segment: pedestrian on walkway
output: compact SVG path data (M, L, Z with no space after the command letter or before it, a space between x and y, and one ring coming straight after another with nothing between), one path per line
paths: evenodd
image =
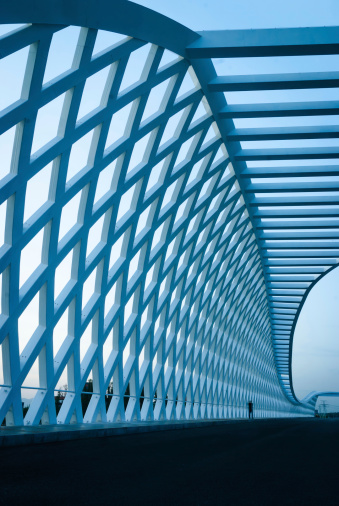
M251 419L252 418L253 420L253 403L254 402L250 401L248 403L248 409L249 419Z

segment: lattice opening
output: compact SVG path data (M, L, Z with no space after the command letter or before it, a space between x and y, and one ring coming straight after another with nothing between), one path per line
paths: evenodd
M41 229L25 247L21 252L20 265L20 288L25 283L34 272L41 264L43 244L44 233L44 229Z
M70 26L54 33L52 39L48 55L43 81L44 84L60 76L65 72L70 70L73 65L81 28L73 26Z
M130 39L124 35L109 31L105 30L98 30L97 33L95 43L93 50L92 58L98 54L98 53L105 52Z
M30 340L35 331L39 325L39 293L37 293L23 311L18 319L18 329L19 351L21 355Z
M41 170L27 182L26 191L25 203L24 210L24 222L27 222L31 216L42 208L44 204L48 201L49 197L51 177L52 171L52 162Z
M16 131L16 127L13 127L0 135L0 143L1 159L0 180L10 173L10 172L14 172L15 168L12 163L12 156L14 145Z
M138 49L134 51L130 54L120 87L119 92L120 93L133 85L141 80L146 80L148 73L148 69L147 60L149 59L152 46L151 44L146 44Z
M60 121L65 99L65 94L62 94L38 110L35 126L33 139L31 153L34 154L43 147L47 147L49 142L56 138L59 134L60 136L59 129Z
M29 46L22 49L5 57L0 60L0 73L1 77L0 88L0 111L10 106L20 99L22 94L25 72L28 58Z
M103 69L88 78L87 79L84 87L77 117L77 121L81 120L82 118L96 109L101 105L105 105L105 101L104 92L107 82L111 66L109 65Z

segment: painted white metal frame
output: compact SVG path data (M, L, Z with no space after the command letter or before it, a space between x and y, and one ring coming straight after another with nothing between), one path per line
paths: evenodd
M2 312L0 316L0 337L5 381L0 391L0 418L10 425L133 420L162 420L247 417L247 402L253 400L257 417L298 416L311 413L290 394L289 398L275 364L269 307L260 249L232 162L237 144L226 145L225 124L217 116L225 106L224 95L211 92L207 85L216 76L210 59L187 59L186 48L201 36L166 18L129 2L36 0L32 2L15 1L2 8L0 23L32 23L0 39L0 53L3 57L30 45L21 99L0 114L0 135L15 126L16 132L10 171L0 182L0 204L7 205L5 243L0 250L0 272L2 276ZM43 86L43 76L53 34L69 25L83 26L71 70ZM65 97L57 136L31 157L31 149L38 109L64 93ZM53 165L48 201L27 223L23 219L27 183L51 161ZM109 66L109 73L99 107L77 123L77 116L86 79ZM21 251L42 229L44 236L40 265L21 288L19 282ZM118 91L131 53L151 42L149 53L140 81L122 92ZM18 318L39 293L39 324L23 350L19 351ZM87 164L69 178L67 174L71 147L88 132L93 132ZM23 421L21 386L38 357L40 377L36 395ZM105 146L112 118L128 104L132 104L124 135L112 145ZM59 241L61 211L79 193L81 197L75 226ZM129 35L127 39L92 57L98 28ZM73 255L71 277L58 297L54 298L55 270L71 251ZM169 80L159 111L145 121L141 121L152 88ZM68 309L68 334L58 352L53 351L53 329ZM57 417L54 398L60 377L67 367L68 391ZM94 203L96 188L101 172L112 168L112 182L105 195ZM104 216L101 240L90 254L86 254L89 231ZM143 157L135 167L130 164L136 142L150 134ZM92 370L93 393L84 417L80 397ZM89 301L83 306L83 284L95 272L95 289ZM80 341L88 325L92 326L91 343L82 361L80 357ZM160 143L167 124L178 113L182 114L170 140ZM178 92L187 72L192 76L194 88L178 98ZM179 58L158 68L165 49L175 52ZM104 360L103 346L110 341L111 354ZM194 120L200 103L206 112ZM137 257L137 266L133 276L129 275Z

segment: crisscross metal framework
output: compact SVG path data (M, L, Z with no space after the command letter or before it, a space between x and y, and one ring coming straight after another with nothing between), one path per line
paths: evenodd
M320 276L337 263L336 229L331 219L335 213L337 196L313 196L312 192L336 192L336 183L281 182L280 178L324 176L323 167L250 168L247 161L337 157L338 150L246 150L240 145L243 140L289 139L335 137L335 129L303 128L236 129L231 118L315 114L314 109L336 111L336 104L277 104L228 106L223 91L233 89L262 89L328 85L330 78L323 76L239 78L217 77L211 58L335 53L337 32L323 30L306 36L306 32L212 33L199 34L131 2L68 2L66 11L54 0L47 6L37 0L28 7L24 2L12 2L0 16L0 23L30 23L0 38L0 55L5 58L28 46L21 98L0 112L0 134L12 143L10 162L2 167L0 194L5 223L4 242L0 250L2 289L0 324L3 381L0 392L0 418L10 424L134 421L245 417L249 399L254 402L256 416L298 416L311 414L311 408L294 398L290 369L293 326L307 291ZM55 37L69 26L81 27L70 69L47 82L43 82ZM62 103L55 136L34 151L41 114L55 99ZM91 79L101 73L105 77L95 105L81 117L84 98ZM25 212L29 195L43 194L39 175L50 171L45 200L27 220ZM128 36L96 53L95 45L102 29ZM138 60L143 60L142 72L125 88L124 80ZM35 393L24 420L22 406L25 388L33 388ZM63 390L60 382L67 377L60 410L56 409L55 396ZM26 257L32 272L23 280L22 265ZM307 196L293 197L292 192L307 192ZM67 331L60 331L60 321L66 321ZM334 166L325 172L337 176ZM30 321L26 329L19 321ZM84 408L84 394L90 399ZM68 264L68 277L62 266Z

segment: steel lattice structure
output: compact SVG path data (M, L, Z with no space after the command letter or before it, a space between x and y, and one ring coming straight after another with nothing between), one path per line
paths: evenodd
M241 140L338 138L338 128L235 129L232 118L248 117L338 114L337 103L310 103L228 106L223 91L245 89L278 89L337 85L337 76L311 75L303 76L217 77L211 58L325 54L338 53L338 29L196 33L160 15L127 1L68 1L64 10L60 1L34 1L29 6L19 0L1 9L0 23L30 23L0 38L0 54L3 59L29 46L20 99L0 112L0 133L12 146L10 162L2 165L0 197L6 225L0 259L2 282L0 337L2 352L3 384L0 391L0 419L12 424L134 421L246 417L248 400L254 401L256 417L309 415L311 408L295 399L291 381L291 345L296 318L311 285L338 261L337 222L338 194L314 196L312 192L336 192L338 182L323 183L321 176L338 175L336 166L324 173L322 167L250 168L245 162L255 160L318 159L338 157L338 149L270 150L242 150ZM54 40L69 26L80 27L71 67L51 80L43 82ZM35 150L40 115L56 99L61 103L55 136ZM22 392L26 379L38 363L36 393L24 420L22 409ZM105 85L96 91L96 106L81 116L84 97L99 72ZM96 53L94 48L101 29L128 36ZM46 196L35 212L26 220L27 198L44 192ZM67 370L67 391L60 410L56 412L55 395ZM20 318L36 310L35 327L20 332ZM82 398L89 376L93 379L93 393L83 414ZM131 85L123 86L125 78L142 60L143 66ZM306 176L319 177L319 182L290 182L288 178ZM50 171L48 188L40 188L40 174ZM33 270L24 282L21 270L24 259ZM67 318L67 333L58 334L58 323ZM60 268L66 261L70 267L68 277L60 276ZM30 257L33 243L40 253ZM265 178L277 178L278 183L265 182Z

